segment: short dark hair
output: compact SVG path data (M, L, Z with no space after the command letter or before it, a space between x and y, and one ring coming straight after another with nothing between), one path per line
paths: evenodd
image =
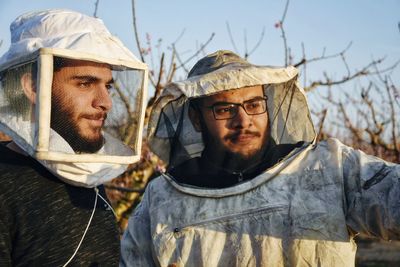
M63 58L59 57L56 57L56 55L53 59L53 72L57 72L58 71L62 68L66 66L67 64L68 59Z

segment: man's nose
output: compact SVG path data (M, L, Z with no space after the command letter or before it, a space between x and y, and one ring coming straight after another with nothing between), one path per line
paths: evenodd
M100 108L105 111L109 111L112 107L112 100L109 93L108 89L106 85L103 84L98 86L95 92L95 96L93 100L93 106L96 108Z
M251 125L252 121L251 115L248 115L244 109L243 106L239 106L238 109L236 116L233 118L232 119L232 127L235 128L247 128Z

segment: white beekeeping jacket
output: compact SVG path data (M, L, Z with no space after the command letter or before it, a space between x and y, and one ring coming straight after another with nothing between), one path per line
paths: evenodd
M163 174L148 185L142 201L132 215L122 241L121 266L354 266L356 247L353 238L358 232L385 239L400 239L400 166L387 162L352 149L333 139L316 144L313 140L314 134L305 96L296 83L297 71L293 68L277 69L250 65L228 51L219 51L200 61L191 77L184 81L172 84L158 101L153 113L149 134L153 149L168 162L177 166L199 155L202 148L201 138L194 130L187 116L187 98L253 85L262 85L268 98L268 114L271 124L271 136L277 144L293 144L303 141L303 145L295 148L281 160L251 179L225 188L208 188L179 183L169 172ZM175 144L180 145L180 150L176 150Z

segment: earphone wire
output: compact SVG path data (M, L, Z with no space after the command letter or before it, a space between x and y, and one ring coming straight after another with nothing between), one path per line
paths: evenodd
M97 204L98 196L99 196L103 199L99 193L98 194L98 189L96 186L94 189L96 193L96 196L94 205L93 210L92 212L89 220L85 230L79 243L73 254L69 259L63 266L64 267L68 265L72 260L75 256L79 249L85 237L91 223L92 219L93 219Z

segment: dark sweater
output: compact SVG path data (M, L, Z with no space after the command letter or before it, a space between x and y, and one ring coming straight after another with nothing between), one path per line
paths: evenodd
M93 209L96 194L94 189L90 189L72 186L64 183L58 179L39 163L31 157L26 157L10 150L1 143L0 148L0 266L63 266L73 254L79 243L86 228ZM97 206L89 229L76 255L69 266L117 266L119 261L119 233L112 211L107 208L105 202L99 197L97 201ZM104 189L100 187L100 194L105 197Z

